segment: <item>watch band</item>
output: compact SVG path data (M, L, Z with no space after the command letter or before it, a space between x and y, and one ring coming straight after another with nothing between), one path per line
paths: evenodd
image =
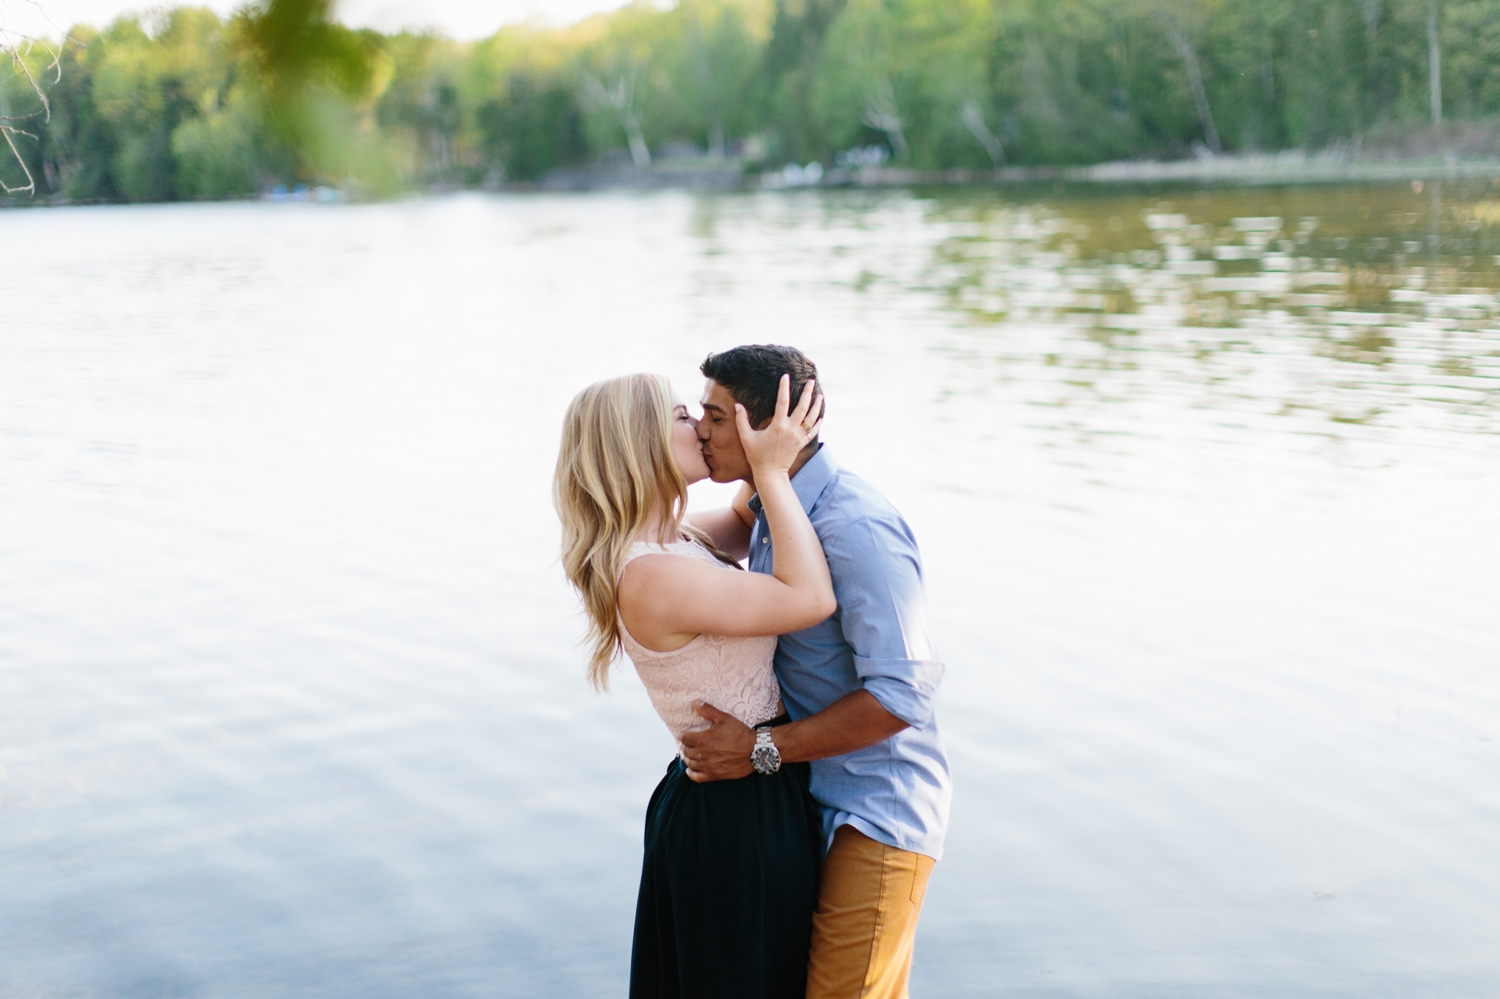
M756 729L756 741L751 754L751 763L754 770L763 775L770 775L777 772L781 765L780 753L772 738L772 730L770 726L761 726Z

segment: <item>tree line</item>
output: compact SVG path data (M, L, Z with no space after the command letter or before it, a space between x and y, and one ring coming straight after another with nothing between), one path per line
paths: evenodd
M205 8L180 7L95 28L75 25L55 55L35 46L9 49L11 73L0 86L0 115L11 150L0 148L0 181L46 198L147 201L238 196L286 185L327 183L379 194L416 186L528 182L560 168L597 164L645 170L666 156L720 159L755 169L790 163L883 162L923 169L1062 164L1306 147L1449 119L1480 119L1500 114L1500 0L680 0L668 8L642 2L562 28L508 25L484 40L463 44L436 35L350 29L333 20L332 0L259 0L224 20Z

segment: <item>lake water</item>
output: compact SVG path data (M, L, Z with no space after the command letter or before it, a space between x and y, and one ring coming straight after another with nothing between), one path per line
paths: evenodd
M1086 189L453 197L361 206L243 204L65 209L0 213L0 997L623 996L644 808L673 746L628 668L605 697L586 689L574 598L562 583L548 489L562 407L588 381L636 369L664 372L695 400L702 355L743 341L796 343L818 361L829 396L828 446L904 510L925 549L934 631L949 672L938 704L956 781L951 833L920 924L914 996L1473 997L1500 991L1500 182L1237 191Z

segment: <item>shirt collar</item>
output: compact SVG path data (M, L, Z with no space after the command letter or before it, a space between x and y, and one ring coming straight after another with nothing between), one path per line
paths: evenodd
M793 489L805 511L810 515L814 505L839 469L827 446L820 443L819 448L791 479ZM758 517L762 511L762 504L758 493L747 502L749 507Z

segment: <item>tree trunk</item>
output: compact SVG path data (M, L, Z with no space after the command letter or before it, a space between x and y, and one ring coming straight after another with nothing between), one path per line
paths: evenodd
M626 131L633 163L638 168L649 166L651 161L650 153L638 121L633 111L627 110L624 115L623 125Z
M1436 2L1430 6L1427 22L1427 29L1429 52L1429 66L1431 113L1434 124L1442 122L1441 66L1437 24L1437 13Z
M1196 51L1182 29L1174 26L1170 30L1171 39L1184 61L1192 94L1203 129L1208 148L1215 154L1220 154L1224 151L1214 123L1202 78Z
M903 124L895 100L892 86L888 78L882 80L872 101L868 103L863 116L864 123L870 127L885 133L892 147L893 158L904 159L908 151Z
M590 74L585 77L586 100L595 107L612 109L618 114L620 123L626 134L633 163L638 168L650 165L651 159L633 104L635 75L633 70L620 73L613 88L606 88L600 79Z
M1006 165L1006 157L1001 143L989 130L984 120L982 111L977 101L970 99L961 106L961 117L965 126L986 151L992 161L992 165L997 169Z

